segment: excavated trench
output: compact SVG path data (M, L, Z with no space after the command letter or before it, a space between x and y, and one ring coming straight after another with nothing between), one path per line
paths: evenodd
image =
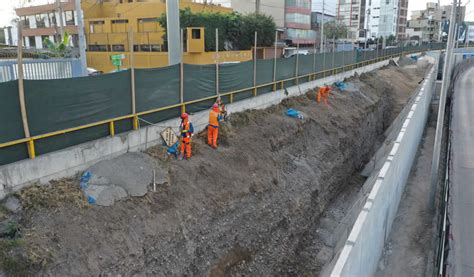
M348 91L336 91L331 95L329 106L316 103L314 93L286 100L281 104L265 110L251 111L235 114L221 127L221 147L216 151L205 145L203 135L194 140L194 157L189 161L164 160L164 147L155 147L146 152L169 171L169 183L143 197L121 201L110 207L82 206L66 197L60 206L24 209L20 220L25 253L33 251L38 258L29 265L28 272L57 275L144 274L163 276L197 275L202 276L246 275L261 276L286 275L292 276L317 275L333 255L334 245L330 238L331 232L349 210L354 196L365 180L358 173L384 139L383 133L414 91L428 69L426 64L402 68L391 67L350 79ZM287 117L284 113L288 107L304 112L304 120ZM77 188L77 180L65 180L67 187Z

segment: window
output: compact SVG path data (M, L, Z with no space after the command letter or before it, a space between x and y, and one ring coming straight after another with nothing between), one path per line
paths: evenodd
M75 25L74 16L74 12L72 11L65 11L66 25L70 26Z
M117 33L123 32L122 33L129 31L127 29L128 20L113 20L111 21L112 25L112 32Z
M47 47L44 42L46 39L49 39L49 36L45 35L43 36L41 36L41 40L43 44L43 48L47 48Z
M199 29L192 29L192 39L200 39L201 37L201 30Z
M56 26L58 25L56 20L56 16L55 13L48 13L49 20L50 24L50 26Z
M138 19L138 26L139 32L155 32L159 31L159 24L156 18L140 18L142 19Z
M310 15L303 14L297 13L287 13L285 17L286 21L286 22L290 23L307 24L309 25L311 21Z
M144 44L140 45L134 45L134 51L137 52L161 52L162 50L161 45L157 44Z
M90 33L103 33L104 31L104 26L105 22L103 21L90 21L89 25L90 29Z
M115 44L117 45L112 45L112 51L117 52L125 52L125 46L122 44Z
M107 46L105 45L89 45L89 51L96 52L107 52Z
M29 47L34 48L36 47L36 41L34 36L29 36L28 39L29 43Z
M23 16L22 15L21 20L23 27L28 27L30 26L29 17L25 16Z
M47 18L45 14L39 14L35 15L36 20L36 24L37 28L44 28L46 26L45 22Z

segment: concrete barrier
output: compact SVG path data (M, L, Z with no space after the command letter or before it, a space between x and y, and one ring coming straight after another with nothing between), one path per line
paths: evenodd
M372 276L375 272L385 243L388 237L408 177L428 118L430 105L434 89L437 72L437 60L430 58L435 61L433 66L422 85L404 120L400 131L397 136L389 154L380 170L376 172L376 180L365 203L356 220L344 245L335 260L334 265L329 272L329 276Z
M46 183L54 179L73 176L102 160L109 159L130 151L140 151L162 143L160 133L167 127L172 127L177 134L180 120L176 118L130 132L89 142L54 152L39 156L32 160L24 160L0 167L0 200L8 194L16 191L35 182ZM265 94L230 104L226 107L229 113L241 112L250 109L263 109L278 104L286 98L301 95L309 90L327 83L333 83L355 75L375 70L388 64L389 60L386 60L332 76L308 82L282 90ZM199 132L206 128L208 121L208 110L191 115L190 119L195 128L195 132Z

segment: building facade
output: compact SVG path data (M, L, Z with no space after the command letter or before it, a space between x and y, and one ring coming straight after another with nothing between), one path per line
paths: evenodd
M38 5L33 5L20 8L15 10L21 22L23 38L23 45L28 48L36 48L40 49L45 47L43 44L44 39L48 38L53 41L56 41L62 25L63 31L69 33L72 37L72 42L73 46L77 46L78 44L77 13L76 15L74 0L61 0L58 5L54 4ZM29 2L27 4L35 4Z
M410 19L407 23L407 32L410 36L411 41L418 38L420 42L435 42L442 41L449 28L449 23L451 12L451 5L442 6L438 6L438 4L433 2L428 2L424 10L413 11ZM461 9L458 10L457 19L458 22L463 22L465 15L465 6L461 6Z
M353 42L360 42L365 40L366 34L366 29L365 25L366 21L366 2L371 0L338 0L336 11L336 20L340 23L346 25L348 29L348 39Z
M409 4L408 0L398 0L399 5L398 8L398 15L397 30L396 35L398 40L405 40L407 37L406 31L408 18L408 4Z
M294 46L298 44L303 45L314 45L316 37L316 32L311 29L311 0L231 0L231 7L236 11L242 13L248 13L259 12L273 17L276 23L278 30L281 30L280 39L285 41L289 45Z
M106 72L114 71L115 67L110 60L112 55L121 54L125 57L123 61L123 68L129 68L130 54L132 44L134 55L134 66L138 68L152 68L168 66L168 55L166 51L164 38L165 32L157 20L166 10L166 0L105 0L99 5L96 0L83 0L82 7L84 14L84 24L87 47L87 66ZM188 44L183 55L183 62L193 64L212 64L216 62L234 62L252 60L252 51L228 51L216 53L212 52L205 52L203 44L191 51ZM231 13L232 9L218 5L198 3L191 0L180 0L180 9L189 8L194 12L199 12L203 11L212 12ZM193 28L191 37L187 34L188 41L192 38L204 44L205 28Z
M366 39L372 39L382 37L396 36L398 32L399 17L400 11L399 9L400 5L400 0L368 0L366 8L366 15L364 25L365 25L364 30L366 30Z

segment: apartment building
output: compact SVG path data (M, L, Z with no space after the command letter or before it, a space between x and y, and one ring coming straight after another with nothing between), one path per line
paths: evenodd
M413 11L410 19L407 23L407 33L411 35L410 39L418 38L422 42L435 42L443 40L443 34L447 33L448 31L452 5L439 6L434 2L428 2L424 10ZM463 22L465 15L465 6L461 6L461 9L458 10L457 17L457 22Z
M311 29L311 0L239 0L231 0L231 6L233 10L242 13L246 13L259 12L273 17L279 30L281 30L281 34L280 39L293 46L297 44L304 45L314 45L316 37L316 32Z
M408 0L399 0L398 13L397 31L396 34L398 40L405 40L407 37L406 31L408 18L408 4L409 4Z
M336 11L336 20L341 23L348 27L348 39L354 42L358 42L365 41L366 33L366 29L365 25L366 21L366 2L372 0L338 0Z
M23 45L28 48L44 48L43 42L45 38L55 41L57 36L56 35L61 33L60 31L62 26L63 31L69 33L72 37L72 45L77 47L78 43L77 15L75 11L75 7L74 0L62 0L58 3L39 5L34 5L34 2L27 2L31 6L26 6L16 9L15 11L21 22L23 38Z
M365 12L367 16L365 17L364 28L366 31L366 39L381 37L388 37L392 35L395 36L398 32L400 0L368 0Z

